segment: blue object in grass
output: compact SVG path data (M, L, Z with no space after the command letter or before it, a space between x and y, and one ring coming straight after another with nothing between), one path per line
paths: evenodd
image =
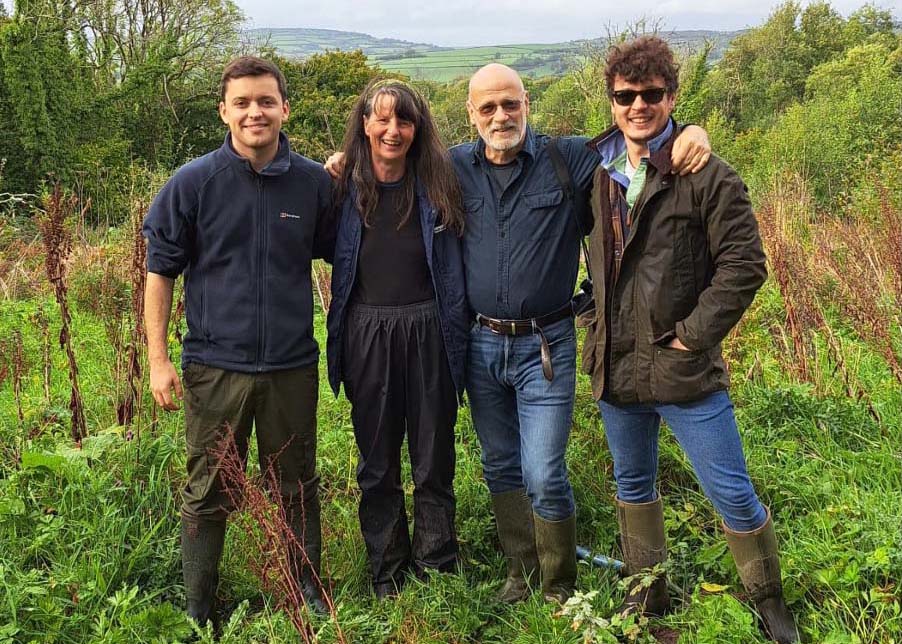
M577 545L576 550L577 559L586 561L597 567L611 569L617 571L618 573L622 571L625 565L622 561L601 555L593 555L590 550L583 546Z

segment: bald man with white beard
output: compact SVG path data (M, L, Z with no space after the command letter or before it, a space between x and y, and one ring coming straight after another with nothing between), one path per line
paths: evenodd
M586 137L561 137L555 140L573 191L565 190L552 162L548 136L533 132L528 125L529 96L517 71L494 62L479 69L470 79L467 106L469 118L479 133L479 140L453 147L450 152L461 186L467 219L463 240L468 305L473 315L466 379L472 418L481 446L484 476L491 494L499 538L507 564L507 577L496 598L505 604L521 601L529 595L532 584L540 581L545 600L563 603L572 594L576 579L575 506L564 459L572 418L576 371L576 341L572 299L578 274L580 240L592 227L588 198L593 174L600 161L597 152L588 148ZM695 172L704 167L711 149L703 129L689 126L674 144L672 160L676 172ZM336 153L325 163L328 171L337 178L342 157Z
M450 149L461 185L467 217L464 245L468 303L474 315L467 371L467 386L474 426L481 445L484 475L492 497L500 542L508 564L506 579L497 599L512 603L527 597L531 583L540 580L545 599L562 603L572 594L576 578L575 507L564 458L572 419L576 372L576 335L571 301L578 275L580 239L592 229L588 199L593 173L600 161L597 152L586 147L587 137L560 137L555 142L573 190L566 189L553 164L550 147L551 138L534 132L528 125L530 98L516 70L494 63L479 69L470 80L466 110L481 139ZM703 168L710 149L705 131L691 127L674 148L674 165L685 173Z

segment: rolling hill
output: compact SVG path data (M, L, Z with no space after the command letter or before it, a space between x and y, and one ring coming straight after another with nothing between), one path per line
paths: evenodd
M413 78L445 82L468 75L484 64L494 61L507 64L526 76L537 77L563 74L589 47L601 44L603 39L581 40L548 44L522 44L456 48L440 47L426 43L416 43L392 38L376 38L367 34L334 30L297 28L260 28L248 31L251 38L257 42L267 42L282 55L302 58L329 50L362 50L372 62L386 69L403 73ZM661 34L679 51L698 51L706 40L713 43L711 60L719 60L730 41L742 32L724 32L701 30L665 32Z

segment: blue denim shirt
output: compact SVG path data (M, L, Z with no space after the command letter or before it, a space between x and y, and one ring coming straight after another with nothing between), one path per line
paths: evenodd
M580 233L574 216L574 201L588 198L593 173L599 162L598 152L586 148L587 139L580 137L561 137L557 143L569 170L576 194L573 201L566 198L546 148L550 137L535 133L527 127L524 146L515 162L517 167L507 188L499 195L493 183L483 141L458 145L450 151L461 185L467 218L463 243L468 303L472 312L503 319L521 319L541 316L559 309L569 301L573 293L578 271Z

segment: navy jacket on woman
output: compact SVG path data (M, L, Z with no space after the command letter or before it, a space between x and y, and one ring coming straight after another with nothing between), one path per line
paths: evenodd
M437 224L437 212L418 183L417 188L417 204L422 227L427 263L433 282L441 324L445 350L448 358L451 375L459 396L463 393L470 316L468 312L460 239L454 231ZM341 368L341 341L346 313L357 272L357 263L362 236L362 218L355 204L354 188L341 206L332 273L332 298L327 321L328 332L327 349L329 381L337 397L342 379Z
M197 363L238 372L261 372L315 365L319 349L313 335L313 306L311 284L311 261L313 257L331 258L334 241L331 201L331 181L321 165L291 151L285 134L281 134L277 156L259 173L232 149L230 134L220 148L181 167L155 198L144 221L143 234L147 240L147 270L173 279L184 271L188 333L183 343L182 364Z

